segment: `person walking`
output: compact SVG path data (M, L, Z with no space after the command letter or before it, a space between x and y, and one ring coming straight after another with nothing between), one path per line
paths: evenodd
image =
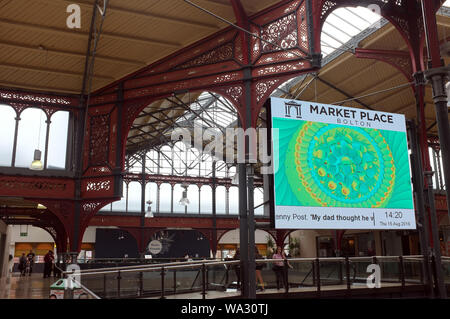
M43 277L45 278L50 277L53 265L53 259L54 261L53 253L50 249L47 254L44 257L44 273Z
M31 276L33 267L34 265L35 259L35 255L33 251L31 249L30 251L26 257L28 261L29 267L29 276Z
M264 263L257 263L256 262L255 267L256 280L259 281L260 288L263 292L264 290L264 282L262 276L261 271L264 266ZM262 259L262 255L259 252L256 246L255 247L255 260L260 259Z
M237 289L240 289L240 283L241 285L240 277L241 279L240 272L240 263L239 263L235 265L234 268L237 280ZM240 261L240 250L241 249L237 248L235 253L233 259L236 260Z
M27 263L27 256L26 258L25 253L23 253L19 260L19 264L18 267L21 276L25 276L26 269Z
M287 271L284 261L287 260L286 256L281 246L277 246L277 248L275 254L273 254L272 259L276 259L281 261L279 261L275 262L272 269L275 272L277 285L277 290L279 290L282 282L285 289L288 290L288 286ZM286 264L290 267L289 263Z

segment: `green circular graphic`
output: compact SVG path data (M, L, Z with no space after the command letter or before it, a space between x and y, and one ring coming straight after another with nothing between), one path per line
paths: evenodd
M290 143L295 149L286 160L296 162L289 167L295 167L297 178L290 178L291 187L298 200L306 205L315 206L342 207L384 207L391 197L396 175L393 155L385 139L378 130L344 126L313 122L305 122Z

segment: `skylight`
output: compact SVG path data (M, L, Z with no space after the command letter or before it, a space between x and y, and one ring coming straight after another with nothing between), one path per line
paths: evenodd
M323 57L331 53L337 49L345 50L345 44L353 37L364 30L370 27L374 28L378 27L377 22L381 21L381 16L369 9L364 7L358 7L354 8L340 8L333 11L327 18L322 29L321 42Z

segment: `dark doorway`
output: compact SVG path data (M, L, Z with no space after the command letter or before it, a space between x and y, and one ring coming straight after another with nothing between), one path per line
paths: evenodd
M96 231L95 254L95 258L138 258L139 254L138 250L137 243L134 237L127 232L120 229L107 229L97 228Z

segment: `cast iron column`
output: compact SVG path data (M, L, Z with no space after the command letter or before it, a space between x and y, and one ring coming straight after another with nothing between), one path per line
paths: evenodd
M212 164L212 217L212 242L211 240L212 245L211 250L212 252L213 258L216 258L217 246L217 231L216 210L216 161L213 161Z
M448 109L447 105L448 101L445 86L448 79L448 75L450 72L450 68L448 67L436 68L425 71L426 78L431 82L433 90L433 99L435 104L436 118L438 128L440 147L442 152L444 181L446 188L446 193L447 203L450 203L450 133L448 117ZM448 215L450 219L450 205L448 205Z
M240 276L241 292L241 296L248 299L248 230L247 207L247 185L246 170L245 163L238 163L237 171L238 175L239 183L239 208L240 230L240 237L239 235L240 243Z
M437 30L436 14L435 1L422 1L422 7L427 49L431 69L425 71L425 77L431 82L433 90L433 99L435 104L436 118L438 128L440 145L442 152L442 157L444 165L443 170L446 189L446 194L449 219L450 217L450 133L448 117L447 96L445 86L450 68L448 67L443 67L443 61L440 54L440 45Z
M142 251L138 252L142 255L139 257L143 258L144 256L145 248L144 237L145 217L146 211L145 206L145 202L146 180L145 176L146 158L146 154L144 151L141 156L142 165L141 176L141 210L140 227L141 225L140 232L140 242L141 244L139 248Z
M424 257L423 268L423 272L428 295L433 297L431 270L430 255L431 255L429 238L429 217L425 208L424 189L424 181L422 165L421 154L417 137L417 130L414 121L409 121L408 129L411 153L412 174L416 207L417 211L417 226L419 234L421 253Z

